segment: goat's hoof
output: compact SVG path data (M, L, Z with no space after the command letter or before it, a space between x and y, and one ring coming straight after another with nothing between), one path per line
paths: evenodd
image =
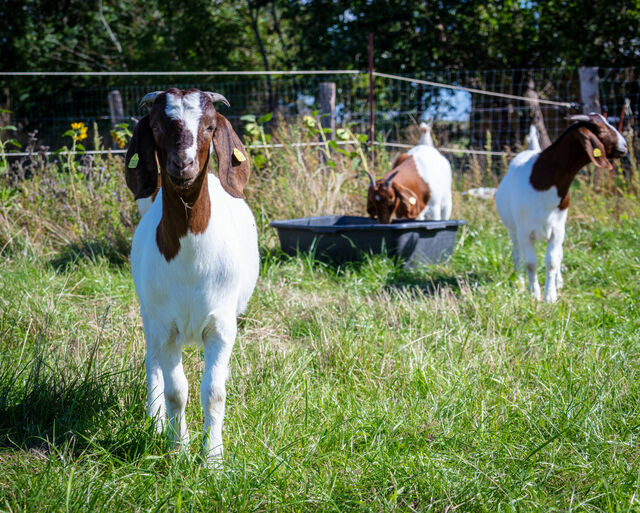
M222 451L213 451L208 454L202 454L203 467L213 470L218 471L222 469L222 455L223 457Z

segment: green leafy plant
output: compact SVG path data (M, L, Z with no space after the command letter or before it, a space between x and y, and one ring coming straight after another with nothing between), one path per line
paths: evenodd
M110 133L113 139L119 148L124 148L127 144L132 135L132 133L129 127L129 123L124 122L116 125L114 129L112 129Z
M3 140L3 132L17 132L17 127L13 125L5 125L4 127L0 127L0 174L4 173L8 170L9 164L6 155L8 146L12 146L21 150L22 146L15 138L13 138ZM7 109L0 109L0 113L10 113L11 111Z
M76 170L75 159L75 155L83 153L85 151L85 147L80 142L87 138L88 127L82 122L71 123L71 128L62 134L65 137L70 137L72 141L70 150L66 145L54 152L59 155L64 153L67 157L65 167L72 176Z
M266 147L270 142L272 138L271 134L266 134L264 125L272 120L274 113L268 113L256 118L255 115L250 114L242 116L241 120L246 122L244 127L245 139L248 145L256 145L260 147L252 149L252 162L259 170L270 164L272 157L268 147Z

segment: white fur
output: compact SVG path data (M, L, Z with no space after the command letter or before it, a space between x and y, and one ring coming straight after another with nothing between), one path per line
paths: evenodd
M556 185L544 191L535 190L530 182L533 166L540 154L537 133L532 125L530 133L530 146L537 149L522 152L516 155L511 162L507 173L499 185L496 194L496 203L498 214L509 232L513 245L513 259L515 267L519 270L524 259L529 283L529 289L537 299L540 299L540 288L537 277L537 259L534 242L538 240L548 241L545 261L546 269L546 277L544 297L545 301L553 303L557 300L558 291L563 285L561 270L563 255L563 245L568 208L561 211L558 207L561 200ZM607 122L605 118L597 114L607 126L617 134L618 150L623 153L627 152L626 142L616 129ZM590 117L584 116L586 122Z
M410 149L407 153L413 157L418 173L423 180L428 184L431 193L430 198L426 206L417 218L419 220L429 219L430 220L447 220L450 218L452 209L452 194L451 190L452 182L452 175L450 163L433 145L420 144Z
M620 132L612 125L608 121L605 117L600 114L597 114L605 124L609 127L616 133L617 137L617 149L622 152L627 152L627 145L626 141Z
M535 125L531 125L529 133L527 138L529 145L528 150L539 152L541 151L541 145L540 147L538 132Z
M556 186L544 191L536 191L529 182L533 164L541 152L528 150L516 155L510 164L508 171L498 188L496 194L496 204L498 213L509 232L513 245L513 259L516 269L520 270L524 258L529 282L529 289L537 299L540 299L540 288L537 277L537 259L534 242L538 240L548 241L546 261L547 275L545 286L545 301L554 303L557 299L557 290L562 287L561 265L563 254L562 245L565 234L565 227L568 209L558 210L560 199Z
M431 127L427 124L423 122L420 125L421 136L418 145L425 145L435 147L432 137L431 132Z
M150 208L154 200L153 200L152 196L148 196L150 197L142 198L137 200L138 209L141 217L145 215L145 214Z
M197 150L199 122L202 116L202 109L200 103L200 92L194 92L181 97L168 93L166 96L165 114L172 119L182 121L187 129L192 135L192 143L190 147L184 150L187 158L195 159Z
M168 414L172 439L181 443L189 442L184 412L188 393L188 384L182 368L182 346L189 343L203 344L204 348L205 369L201 385L201 400L205 417L203 452L209 462L215 463L222 454L222 429L229 361L236 334L236 317L245 310L256 283L259 266L256 223L248 206L243 200L231 197L222 187L217 177L208 173L208 186L211 203L211 216L206 230L200 234L188 233L180 239L179 253L168 262L159 250L156 241L156 230L162 215L162 194L158 195L136 229L132 243L131 264L134 283L139 299L147 347L146 365L149 397L148 412L160 430L164 425L164 417Z

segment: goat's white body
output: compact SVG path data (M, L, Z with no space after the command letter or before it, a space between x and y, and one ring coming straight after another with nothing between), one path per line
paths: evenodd
M430 190L430 197L426 206L420 214L417 219L420 220L428 219L433 220L447 220L450 218L452 209L452 194L451 190L452 180L452 175L450 163L433 145L421 144L410 149L407 153L413 157L417 171L420 176L427 184Z
M151 197L142 198L137 200L137 204L139 212L141 217L145 215L145 214L150 208L153 203L154 199L154 198L150 196Z
M236 318L246 307L256 283L259 267L256 224L248 205L241 199L234 198L224 191L217 177L208 173L208 188L211 201L211 215L205 231L199 234L189 232L180 239L180 248L176 256L168 262L158 248L155 233L162 216L162 195L158 195L142 218L133 238L131 256L132 274L140 304L147 346L147 366L149 394L149 413L161 427L164 423L165 399L169 418L174 422L172 435L182 442L188 441L184 412L188 386L181 364L181 347L189 343L204 344L205 370L201 387L201 396L205 414L205 454L209 459L219 457L222 451L221 429L224 412L225 384L228 373L228 364L236 333Z
M545 301L555 302L557 298L557 290L562 287L561 266L563 253L562 248L568 209L559 210L560 199L557 188L553 186L544 191L536 191L530 183L532 168L541 151L527 150L516 155L510 164L508 171L498 187L495 195L498 214L509 232L513 245L513 258L516 269L521 270L522 258L525 261L529 283L529 289L539 300L540 289L537 277L537 260L534 242L540 240L548 242L546 261L547 275L545 286Z

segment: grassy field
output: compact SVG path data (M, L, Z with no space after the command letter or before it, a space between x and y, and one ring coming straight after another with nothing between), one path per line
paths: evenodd
M116 159L87 162L70 175L50 165L28 170L25 176L4 176L0 192L0 511L617 511L640 510L640 216L636 184L617 176L598 185L585 172L572 190L564 264L565 287L556 305L533 302L512 270L508 235L497 219L493 203L455 195L454 217L467 219L450 263L408 271L386 256L336 268L304 256L292 259L279 253L269 219L337 212L364 213L364 181L354 181L350 158L339 155L333 168L314 155L286 148L252 175L249 201L259 222L262 266L258 287L240 326L228 384L224 465L219 472L200 467L198 452L203 419L199 403L200 349L192 347L185 350L185 369L191 386L187 415L193 442L188 453L172 453L145 419L144 339L127 257L137 215ZM457 181L457 190L497 179L468 169Z

